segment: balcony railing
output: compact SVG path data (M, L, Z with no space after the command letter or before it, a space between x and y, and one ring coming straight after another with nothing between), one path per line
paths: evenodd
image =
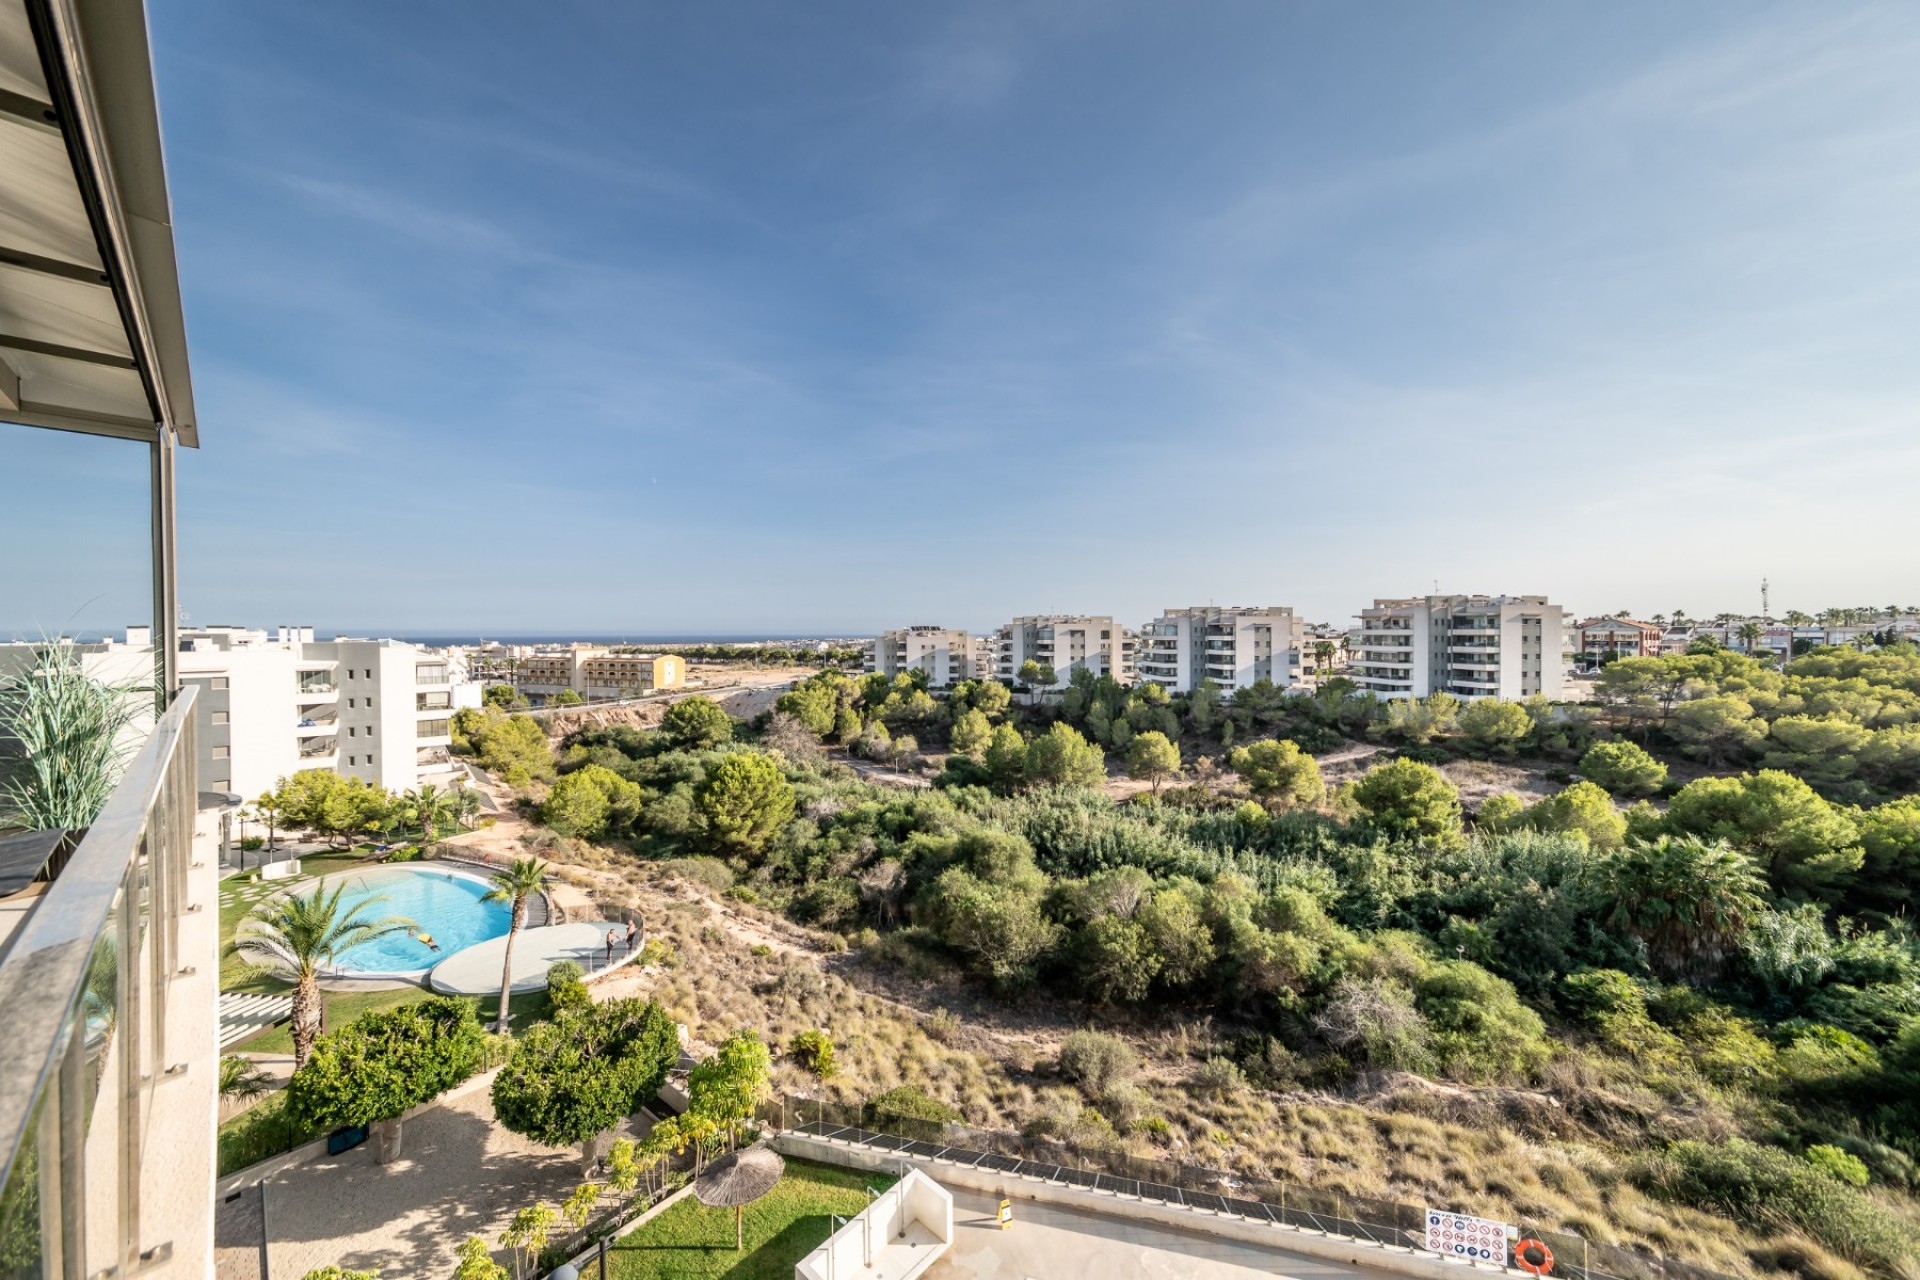
M72 857L21 926L0 966L0 1003L7 1033L0 1037L0 1138L7 1165L0 1219L7 1224L7 1276L133 1276L173 1253L168 1233L182 1228L143 1200L143 1189L176 1175L179 1153L158 1142L148 1148L149 1129L166 1123L160 1102L188 1072L206 1070L213 1046L182 1043L178 1030L170 1032L169 995L174 983L197 972L181 963L180 924L190 910L187 890L196 800L195 688L188 686L161 718Z

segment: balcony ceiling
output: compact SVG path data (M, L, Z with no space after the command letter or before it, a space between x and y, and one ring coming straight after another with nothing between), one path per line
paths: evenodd
M144 441L169 430L180 445L198 447L172 229L142 0L0 0L0 420Z

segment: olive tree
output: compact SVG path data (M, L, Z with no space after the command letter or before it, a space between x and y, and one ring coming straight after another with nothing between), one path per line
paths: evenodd
M581 1145L589 1170L597 1158L600 1139L656 1093L679 1056L678 1032L672 1020L655 1002L625 999L564 1010L554 1021L534 1024L494 1080L491 1094L497 1120L508 1129L548 1146Z
M365 1015L347 1026L320 1037L288 1086L288 1105L292 1115L316 1129L372 1125L377 1135L376 1159L383 1165L400 1155L403 1114L472 1076L481 1066L484 1040L472 1003L463 999L443 997Z

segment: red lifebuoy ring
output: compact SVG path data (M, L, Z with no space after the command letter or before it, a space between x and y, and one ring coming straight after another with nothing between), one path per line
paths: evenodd
M1551 1249L1541 1240L1531 1237L1518 1241L1514 1247L1515 1263L1522 1269L1536 1276L1543 1276L1552 1271L1555 1259Z

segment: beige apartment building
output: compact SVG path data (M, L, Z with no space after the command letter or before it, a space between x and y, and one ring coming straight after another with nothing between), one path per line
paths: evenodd
M1284 689L1301 681L1305 625L1290 607L1274 606L1257 608L1205 606L1168 610L1141 629L1135 666L1140 679L1158 684L1175 693L1189 692L1209 679L1224 692L1232 692L1265 679Z
M531 698L546 699L569 690L592 702L633 698L657 690L684 687L687 677L687 660L679 654L620 654L604 647L576 645L562 652L540 652L520 659L513 672L516 687Z
M1564 610L1539 596L1432 595L1405 599L1376 599L1373 606L1361 611L1358 641L1347 673L1363 689L1384 698L1421 697L1443 691L1462 699L1493 697L1515 700L1538 694L1557 699L1564 692Z
M992 675L1005 683L1017 683L1019 671L1028 660L1053 668L1055 679L1050 688L1063 688L1071 681L1074 670L1087 670L1095 676L1110 676L1124 684L1133 681L1134 637L1111 616L1065 615L1019 616L997 629L991 641Z
M966 680L982 678L986 675L985 640L966 631L916 624L907 627L885 631L868 644L863 664L865 672L883 674L890 678L917 670L925 673L929 688L947 688Z

